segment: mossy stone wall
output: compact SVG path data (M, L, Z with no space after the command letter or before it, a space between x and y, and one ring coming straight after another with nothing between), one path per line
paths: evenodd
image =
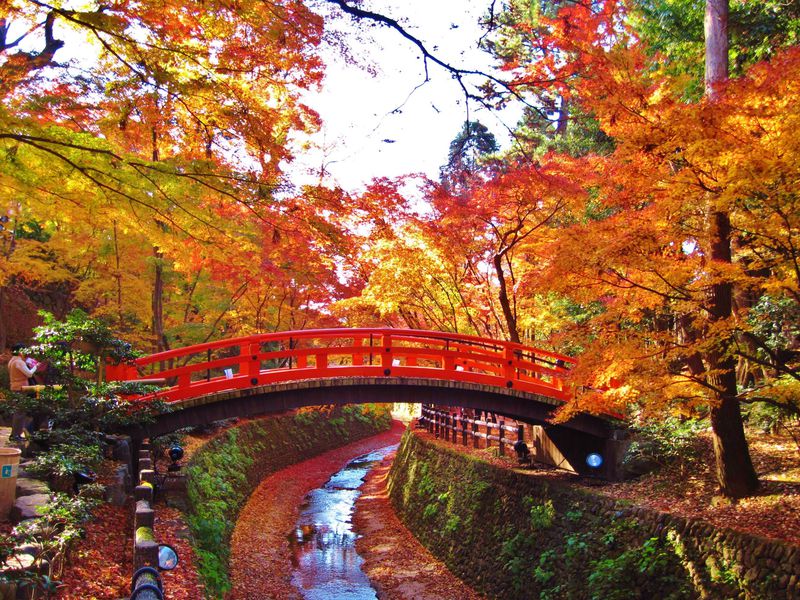
M370 405L342 406L329 415L313 411L246 422L225 431L207 443L192 456L187 468L188 522L191 529L201 577L206 585L206 598L222 598L229 589L228 564L230 553L230 540L239 512L253 491L266 476L288 466L359 439L387 430L392 420L387 407Z
M408 430L403 439L390 474L390 495L396 510L407 527L456 574L489 598L582 599L612 600L650 598L661 600L695 598L779 600L800 598L800 547L714 527L708 524L635 507L565 483L546 480L500 468L426 440Z

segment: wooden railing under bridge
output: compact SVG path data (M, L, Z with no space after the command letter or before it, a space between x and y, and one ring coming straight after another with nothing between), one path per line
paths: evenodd
M413 377L465 382L515 389L565 401L570 397L570 390L563 385L564 376L575 360L567 356L519 344L459 334L428 331L379 328L356 329L318 329L262 334L212 342L167 351L136 359L134 363L107 367L108 380L141 380L164 381L169 387L152 395L170 402L226 391L292 381L341 377Z
M613 436L599 444L587 443L585 438L568 436L564 441L564 431L558 432L558 426L543 424L524 424L501 415L471 416L460 409L456 412L432 405L423 405L418 424L438 439L475 448L489 448L496 442L499 456L515 453L514 446L519 440L525 443L525 449L529 454L525 462L536 462L587 476L598 477L615 480L620 478L619 461L627 445L623 429L618 432L624 435L618 438Z
M460 443L464 446L472 445L476 449L481 447L481 442L485 448L491 447L493 441L497 443L500 456L506 455L506 446L513 446L518 441L525 441L524 425L518 423L508 424L501 418L495 421L488 419L472 418L466 415L439 410L431 406L423 405L419 421L420 425L425 427L433 436L455 443Z

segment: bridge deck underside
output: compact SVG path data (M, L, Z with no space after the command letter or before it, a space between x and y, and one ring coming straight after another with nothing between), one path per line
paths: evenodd
M172 403L173 411L158 416L155 422L148 425L138 433L140 437L154 437L180 429L235 417L253 417L307 406L376 403L414 403L456 406L492 412L524 422L543 425L566 454L570 454L576 463L581 463L588 453L597 452L609 458L604 476L615 480L616 449L619 432L611 421L591 415L579 415L564 424L552 425L550 420L560 402L547 397L519 391L462 382L401 378L335 378L268 385L227 391Z

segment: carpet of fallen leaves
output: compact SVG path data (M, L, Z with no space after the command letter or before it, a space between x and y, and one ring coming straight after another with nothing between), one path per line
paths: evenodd
M60 579L62 583L59 588L57 598L61 600L114 600L129 594L132 571L132 507L104 504L95 511L94 518L86 527L86 534L70 552L68 565Z
M364 561L362 569L376 590L379 599L404 600L478 600L482 597L449 572L446 566L421 545L401 523L392 509L386 487L392 456L388 457L368 474L357 502L353 522L355 531L361 536L356 543L356 548Z
M599 488L604 494L630 500L637 504L664 512L702 519L718 527L734 529L769 538L778 539L800 545L800 453L796 444L789 436L760 434L749 436L751 454L760 482L760 488L754 496L733 502L721 497L713 472L714 458L710 435L706 432L696 439L697 460L685 465L672 465L657 472L626 483L605 485Z
M718 485L713 472L714 458L710 434L703 431L696 439L693 447L695 458L682 464L669 465L653 473L623 483L611 483L585 478L544 466L522 469L523 473L546 479L572 482L613 498L627 500L637 505L672 514L701 519L721 528L729 528L764 537L783 540L795 544L800 544L800 451L790 436L749 432L748 439L752 457L761 485L756 495L737 501L731 501L720 496ZM472 454L501 467L516 468L516 461L508 456L497 456L497 447L485 449L457 446L460 451ZM454 444L438 439L424 431L416 432L434 443L453 448Z
M198 578L193 550L191 546L189 530L182 519L181 512L176 508L157 505L155 513L155 530L157 534L159 543L171 545L177 551L179 558L179 564L174 570L162 572L165 600L199 600L204 597L203 587Z
M94 518L88 525L85 536L70 553L69 562L62 576L57 598L61 600L117 600L129 594L133 570L132 557L132 506L119 507L108 504L104 504L96 510ZM197 600L203 597L203 589L198 579L186 528L177 509L161 505L157 506L155 529L160 543L167 543L177 550L180 560L178 567L171 572L162 572L165 600Z

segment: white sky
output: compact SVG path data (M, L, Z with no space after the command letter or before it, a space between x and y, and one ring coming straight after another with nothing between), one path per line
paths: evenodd
M387 27L373 27L365 30L363 23L358 28L365 34L347 35L347 44L358 59L378 70L374 77L364 68L349 64L335 51L326 52L327 72L321 93L308 96L307 101L320 115L324 123L322 131L312 139L317 148L298 152L296 161L289 170L295 183L318 182L321 166L328 173L324 183L339 185L347 190L355 190L376 177L393 177L410 173L422 173L437 179L439 167L446 162L450 142L460 130L467 116L463 93L457 82L436 64L429 63L430 81L414 91L424 80L424 66L420 51L396 31ZM360 7L395 18L413 35L421 39L428 49L450 65L476 70L490 70L490 56L476 48L481 32L478 21L491 3L487 0L367 0ZM507 141L507 133L498 117L472 104L469 115L471 120L479 120L492 130L501 146ZM513 126L518 113L503 116L507 126ZM345 23L337 26L347 29L352 26Z

